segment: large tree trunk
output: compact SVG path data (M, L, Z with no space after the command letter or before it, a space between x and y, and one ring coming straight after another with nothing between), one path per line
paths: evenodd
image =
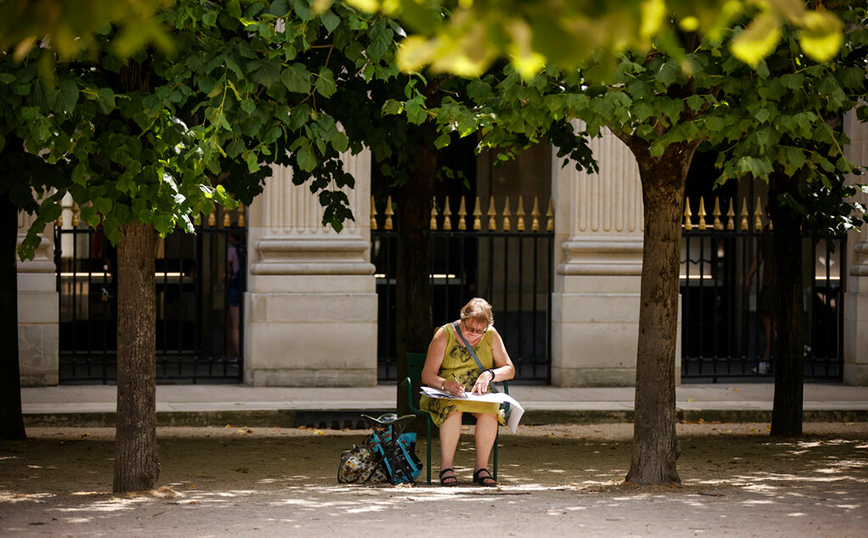
M140 491L154 489L159 473L156 438L156 382L155 341L156 319L155 303L154 250L155 242L153 229L142 222L121 226L121 239L118 245L118 359L116 449L113 492Z
M397 372L398 380L403 380L407 374L405 354L409 352L425 352L433 334L430 274L430 207L433 197L436 166L436 152L432 145L420 145L419 150L419 159L412 173L413 180L400 187L397 192L396 329ZM399 382L397 389L397 407L399 414L409 413L406 390Z
M771 436L798 436L802 434L803 417L804 363L804 311L802 301L802 258L801 219L786 207L778 204L777 196L796 187L799 181L776 174L771 179L769 196L771 218L773 223L774 252L775 262L773 266L779 291L774 320L777 332L774 357L775 385L771 432Z
M681 452L676 433L676 382L675 359L677 331L681 240L681 217L686 177L697 143L671 144L661 157L654 158L649 154L647 142L633 137L623 137L638 160L643 191L645 229L641 286L634 422L634 432L631 465L625 481L638 484L681 483L675 464Z
M0 322L0 342L3 342L3 351L0 357L0 438L8 440L19 440L27 438L23 421L20 382L18 334L18 307L17 264L18 208L5 194L0 196L0 261L0 304L3 310L2 324Z

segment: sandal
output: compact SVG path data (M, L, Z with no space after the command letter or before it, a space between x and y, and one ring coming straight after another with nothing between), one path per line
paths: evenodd
M486 487L493 487L497 486L497 482L486 468L481 468L474 472L473 479L473 483ZM485 472L487 476L482 476L480 473Z
M453 487L458 485L458 481L456 477L452 468L447 468L440 471L439 475L439 479L442 486ZM445 474L451 472L453 475L444 477Z

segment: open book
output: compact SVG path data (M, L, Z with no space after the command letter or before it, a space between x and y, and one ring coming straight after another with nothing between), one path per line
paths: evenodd
M513 398L507 394L501 392L495 393L488 393L477 395L467 391L461 396L454 396L447 392L442 391L438 389L422 386L420 392L431 398L454 399L463 399L473 401L496 403L500 404L506 402L510 404L511 408L511 412L506 425L514 433L516 433L519 422L524 413L523 407Z

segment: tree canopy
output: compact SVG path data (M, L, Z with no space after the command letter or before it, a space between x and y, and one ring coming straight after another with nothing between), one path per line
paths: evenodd
M505 56L525 78L534 76L544 64L572 67L603 59L605 76L617 62L617 55L628 52L643 54L656 47L677 58L686 50L680 38L685 33L700 32L716 45L723 41L726 30L746 16L752 19L731 41L732 54L753 67L776 47L786 22L797 27L800 45L811 58L822 62L831 58L840 47L842 25L839 19L818 5L809 10L801 0L633 0L616 2L533 0L482 0L457 2L434 0L349 0L351 4L368 11L381 10L405 22L414 33L404 40L398 60L403 70L418 70L425 66L466 76L475 76L484 73L495 59ZM319 6L329 5L328 0L315 2Z

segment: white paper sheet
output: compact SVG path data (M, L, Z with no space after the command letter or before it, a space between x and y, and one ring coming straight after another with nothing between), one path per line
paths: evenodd
M520 420L524 413L523 407L513 398L507 394L501 392L495 393L489 393L478 395L473 394L469 391L465 392L463 396L457 397L438 389L423 386L420 390L421 393L432 398L450 399L498 403L508 402L511 407L511 413L506 425L515 435Z

